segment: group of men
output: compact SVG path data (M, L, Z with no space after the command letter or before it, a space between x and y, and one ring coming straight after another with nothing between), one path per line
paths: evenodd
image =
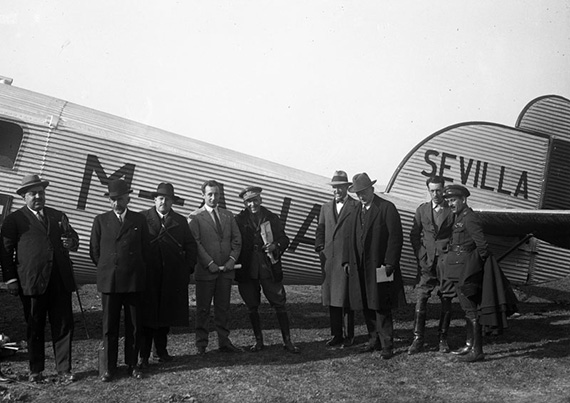
M228 324L232 283L237 280L239 293L247 307L255 340L249 351L256 352L265 348L258 309L262 291L276 312L285 350L292 353L300 352L291 340L281 259L290 242L280 218L263 206L260 186L248 186L239 193L245 208L236 216L219 205L223 186L214 180L206 181L201 188L203 206L185 218L171 207L180 200L171 183L160 183L153 194L154 206L140 213L128 209L131 190L127 182L119 178L109 182L107 196L112 209L95 217L89 244L90 257L97 268L97 288L101 294L103 313L103 338L99 352L100 381L109 382L116 376L121 311L125 321L124 354L129 376L140 379L153 351L160 362L172 361L167 349L167 336L171 326L189 326L188 286L192 272L196 283L196 346L199 356L207 353L211 301L219 349L223 352L242 352L230 341ZM394 328L392 310L405 304L403 282L399 264L403 241L401 220L395 204L376 195L373 182L366 173L356 174L350 182L345 171L336 171L331 181L334 198L321 207L314 248L319 254L323 272L322 301L329 309L332 338L326 344L332 348L354 345L354 311L363 311L369 340L360 348L364 352L380 351L381 358L388 359L394 355ZM76 288L69 252L77 250L80 240L64 213L45 205L45 190L49 183L35 174L23 178L21 186L16 192L24 198L25 206L7 216L2 226L0 255L4 279L10 292L21 297L27 329L31 382L41 381L44 368L44 333L47 315L50 323L58 375L68 382L77 379L71 371L71 349L73 330L71 294ZM478 320L477 305L482 285L482 266L489 254L480 223L466 202L469 192L464 186L452 184L446 187L441 177L432 177L425 181L432 200L418 206L409 237L418 262L414 339L407 353L423 352L427 301L437 285L442 307L439 328L439 352L448 353L447 335L451 318L451 299L457 296L466 316L467 339L465 346L453 353L467 356L469 362L483 360L481 325Z
M403 240L400 217L393 203L374 194L374 183L366 173L356 174L350 183L345 171L336 171L331 182L334 198L322 206L316 236L315 249L320 255L324 277L322 292L322 304L329 307L332 338L325 343L331 347L346 347L354 344L354 311L362 309L368 333L368 342L362 347L362 352L381 351L380 357L387 360L393 356L393 327L392 310L405 304L404 292L399 263ZM466 316L467 339L465 346L452 353L466 356L464 361L471 362L484 360L481 323L478 319L478 307L481 297L483 265L489 254L481 225L472 209L467 206L468 188L455 184L446 186L442 177L435 176L427 179L426 184L431 199L417 208L409 236L418 264L418 281L416 292L414 339L408 350L409 355L423 352L427 301L436 287L441 300L441 313L439 327L439 351L446 354L451 351L446 339L451 319L451 301L457 296ZM355 193L358 201L348 196L348 192Z
M260 351L264 346L258 309L262 290L276 312L283 338L283 348L289 352L298 354L299 350L291 341L281 261L281 256L290 244L279 217L262 206L261 187L247 186L239 195L244 203L244 210L237 216L218 205L222 192L222 185L212 179L201 186L203 206L185 218L171 207L180 200L171 183L160 183L153 194L154 206L139 213L128 208L131 190L128 182L118 179L109 182L106 194L112 209L95 217L89 243L90 256L97 269L97 288L101 295L103 316L101 344L99 350L99 372L101 381L110 383L117 375L121 311L124 317L124 357L128 376L141 380L153 350L160 363L173 360L167 349L167 337L171 326L187 326L189 321L188 286L192 272L196 282L196 347L200 355L206 354L209 330L210 306L214 301L214 321L220 352L242 352L230 341L228 326L231 288L234 278L239 284L239 291L248 309L255 338L251 351ZM78 250L79 238L65 214L45 205L45 191L50 183L36 175L27 175L16 192L23 198L25 205L5 218L1 231L0 260L8 292L21 297L27 329L30 382L42 382L45 366L44 335L47 315L50 324L57 372L61 381L74 382L77 376L71 371L71 355L73 332L72 293L76 288L69 252Z

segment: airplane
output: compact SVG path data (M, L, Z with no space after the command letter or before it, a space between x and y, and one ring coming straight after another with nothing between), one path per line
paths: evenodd
M238 193L246 184L264 187L264 205L279 215L292 242L283 256L284 284L322 284L320 263L313 245L321 205L332 198L329 178L300 170L172 133L11 85L12 79L0 76L0 225L6 215L23 206L23 199L15 194L23 176L34 173L50 181L45 204L66 212L81 241L79 251L71 253L77 284L96 283L96 270L89 257L89 237L94 217L110 208L105 192L109 180L123 178L134 190L129 208L137 212L153 206L151 194L160 182L171 182L182 199L175 206L175 210L186 216L201 205L200 186L205 180L216 179L224 185L221 205L236 213L244 207ZM483 122L460 123L443 129L422 140L401 162L381 196L393 202L400 212L405 238L401 261L403 278L410 283L416 278L417 266L408 237L415 209L428 198L424 180L430 175L441 174L450 183L461 183L471 190L469 204L479 212L493 252L500 258L503 271L512 282L526 284L564 277L570 274L570 216L565 210L569 208L570 160L570 101L560 96L544 96L531 101L520 115L515 127Z

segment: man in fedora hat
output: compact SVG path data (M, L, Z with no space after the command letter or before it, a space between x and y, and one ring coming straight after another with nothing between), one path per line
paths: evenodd
M38 175L27 175L22 180L21 186L16 192L23 198L25 205L5 218L1 232L2 244L0 249L3 277L11 294L21 296L27 328L30 376L30 381L37 382L42 381L45 361L44 339L46 315L49 315L57 372L65 381L74 381L75 377L71 372L71 348L74 324L73 319L71 295L76 288L69 251L76 251L79 244L78 236L71 226L65 214L55 209L45 206L45 190L49 182L41 179Z
M137 379L142 379L142 373L137 366L138 354L140 346L141 320L141 297L146 285L146 263L150 244L148 226L144 216L127 208L132 190L123 179L109 181L107 194L112 210L95 216L90 239L90 256L97 268L97 288L101 294L103 313L103 340L100 355L100 371L101 381L108 382L114 377L117 367L119 334L121 311L124 305L125 335L124 353L129 375Z
M281 256L286 250L289 244L289 239L285 233L280 218L262 205L261 187L255 186L248 186L239 193L239 197L242 198L245 208L236 216L236 221L240 230L242 239L242 247L238 261L243 266L235 273L239 291L249 311L249 315L256 341L249 351L256 352L264 348L260 319L258 311L260 303L261 289L269 302L275 310L282 335L284 349L292 353L299 353L299 349L291 342L289 318L286 308L286 293L282 282L283 278Z
M361 351L368 352L381 349L381 358L388 359L393 356L393 328L392 309L405 305L405 297L399 263L403 241L402 228L399 214L394 204L374 194L375 180L371 181L366 172L353 176L353 183L348 190L356 194L361 204L354 211L348 224L348 241L345 245L343 256L343 266L349 277L349 287L350 305L352 309L362 309L369 334L369 341Z
M350 306L348 288L348 279L342 267L342 255L344 247L345 229L351 215L360 203L348 195L348 187L352 184L349 180L346 172L340 170L335 172L332 179L329 183L332 187L333 199L323 204L320 211L315 242L315 250L319 255L321 261L324 278L322 286L322 304L329 307L331 332L332 338L325 343L330 347L351 346L354 341L354 312Z
M148 366L153 341L159 362L167 362L172 360L172 356L167 352L167 336L171 326L189 326L188 285L196 263L196 243L191 233L186 219L172 209L172 204L183 200L176 196L172 184L163 182L158 185L156 192L151 193L154 199L154 206L142 212L147 221L150 235L150 244L147 279L147 286L143 296L143 333L140 354L142 367Z

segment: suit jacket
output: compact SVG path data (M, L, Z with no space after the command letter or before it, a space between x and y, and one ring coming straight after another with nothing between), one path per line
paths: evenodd
M431 201L420 205L416 210L410 235L410 240L419 265L422 270L428 272L432 267L436 256L441 256L446 249L451 235L453 223L453 214L447 204L442 205L441 218L441 223L439 227L435 224L434 214Z
M324 306L349 307L348 292L348 280L342 265L345 234L345 227L350 220L351 215L356 213L356 209L362 203L348 196L338 217L336 213L336 203L334 199L324 204L321 208L316 234L315 247L317 249L322 246L321 259L323 266L324 277L322 287L322 302Z
M405 305L405 298L401 273L399 263L403 241L403 237L400 216L394 204L375 195L369 209L366 214L367 218L362 231L362 241L358 237L361 215L361 207L357 206L347 226L347 237L344 248L343 263L347 262L350 266L349 277L349 295L351 308L357 310L363 308L362 295L360 285L360 276L363 276L363 282L365 286L368 308L374 310L383 310L395 308ZM394 269L394 282L376 283L376 269L382 265L392 265ZM362 242L362 253L358 253L357 242Z
M172 210L167 215L163 226L155 207L140 212L146 219L149 228L150 240L149 260L147 262L147 284L143 299L143 324L150 327L189 326L188 287L190 276L193 272L197 257L196 243L190 231L187 220L181 215Z
M120 293L141 292L145 290L146 262L150 244L149 239L149 232L146 220L142 214L127 210L123 224L120 223L115 213L111 210L96 216L92 227L90 243L90 256L97 268L97 283L98 291L104 293Z
M66 290L71 293L76 288L68 250L63 247L60 237L67 236L74 240L73 250L77 250L79 243L78 235L69 224L65 214L55 209L45 206L43 210L48 225L44 225L28 207L24 206L6 217L1 230L2 243L0 251L4 282L17 278L24 295L29 296L42 295L46 291L55 262Z
M260 228L255 226L251 220L252 215L250 211L246 208L239 213L236 217L236 221L240 230L242 240L242 244L239 261L243 267L236 272L236 281L245 281L251 278L252 259L255 247L261 248L264 244L261 235ZM265 260L268 267L270 267L273 281L280 283L283 279L282 265L280 257L286 250L289 244L289 239L284 231L283 226L279 217L261 205L260 210L261 220L260 224L266 222L270 223L273 240L277 247L273 254L277 262L272 265L268 256L264 253Z
M197 243L198 259L194 275L196 280L215 280L219 275L230 279L234 279L235 275L234 271L219 273L210 273L208 269L208 265L212 260L219 266L223 266L232 256L236 261L239 257L241 249L241 235L233 214L228 210L218 207L219 217L222 229L222 236L219 235L212 217L204 206L189 215L188 218L190 229Z

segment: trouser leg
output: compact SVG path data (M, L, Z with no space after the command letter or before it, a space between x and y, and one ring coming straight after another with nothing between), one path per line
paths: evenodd
M255 339L255 344L250 347L250 351L255 352L262 350L264 348L263 337L260 318L257 308L253 308L255 309L250 310L249 315L250 320Z
M343 335L345 339L352 340L354 339L354 329L355 325L354 318L354 311L349 308L343 308L344 331Z
M149 327L143 326L141 334L140 347L140 356L143 362L148 362L151 352L153 339L154 329Z
M413 341L408 350L408 354L412 355L413 354L423 351L424 345L425 325L426 319L426 315L427 297L421 294L417 299L415 311L414 332L414 337Z
M329 306L329 314L330 320L331 334L334 339L338 339L339 343L343 338L343 308L341 307Z
M439 337L439 352L445 353L449 353L450 349L447 341L449 326L450 326L451 316L452 311L451 310L452 302L451 298L441 297L441 307L440 320L438 329Z
M156 352L158 357L163 357L168 355L167 346L167 336L169 332L170 328L168 327L160 327L154 331L154 335L153 339L155 348L156 348Z
M210 312L212 300L214 293L215 281L196 281L195 293L196 299L196 317L195 326L196 348L205 347L208 345Z
M382 310L376 311L377 323L377 330L381 345L383 350L393 350L393 319L391 310Z

